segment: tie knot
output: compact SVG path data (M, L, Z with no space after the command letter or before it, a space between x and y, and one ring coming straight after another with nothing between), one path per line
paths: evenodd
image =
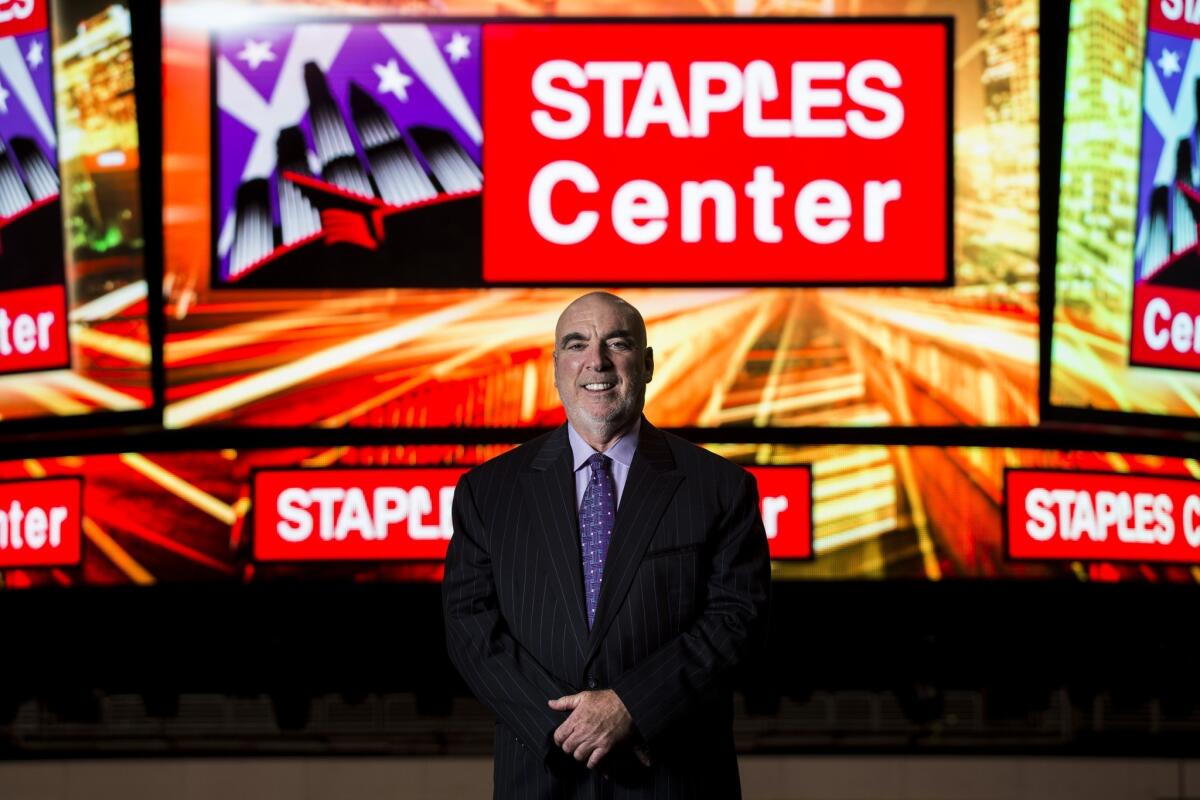
M611 459L603 454L599 453L595 453L589 458L587 462L594 474L601 472L608 473L611 463Z

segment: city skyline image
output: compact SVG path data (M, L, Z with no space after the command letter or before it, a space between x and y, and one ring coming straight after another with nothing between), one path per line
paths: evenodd
M479 109L478 26L379 24L302 24L293 28L265 27L219 36L214 42L216 112L218 117L217 174L216 285L283 288L470 285L479 281L480 193L482 189Z

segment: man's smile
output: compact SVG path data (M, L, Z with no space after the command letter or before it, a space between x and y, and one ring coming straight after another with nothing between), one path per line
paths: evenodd
M617 385L613 382L595 382L593 383L588 383L583 385L583 388L590 393L603 393L612 390Z

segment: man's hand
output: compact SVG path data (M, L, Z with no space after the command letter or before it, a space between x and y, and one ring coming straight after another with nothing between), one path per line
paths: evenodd
M554 741L566 753L592 769L619 743L630 736L633 730L632 718L618 695L612 689L582 692L549 701L550 707L558 711L569 711L570 715L554 732ZM646 763L647 759L639 752L638 758Z

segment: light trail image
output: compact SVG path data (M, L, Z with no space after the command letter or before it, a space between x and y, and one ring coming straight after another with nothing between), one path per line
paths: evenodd
M69 370L54 370L0 377L0 419L15 420L53 415L67 417L97 412L134 411L151 407L153 400L150 382L151 358L147 321L146 282L142 278L74 307L68 315L70 341L74 349L73 368Z

